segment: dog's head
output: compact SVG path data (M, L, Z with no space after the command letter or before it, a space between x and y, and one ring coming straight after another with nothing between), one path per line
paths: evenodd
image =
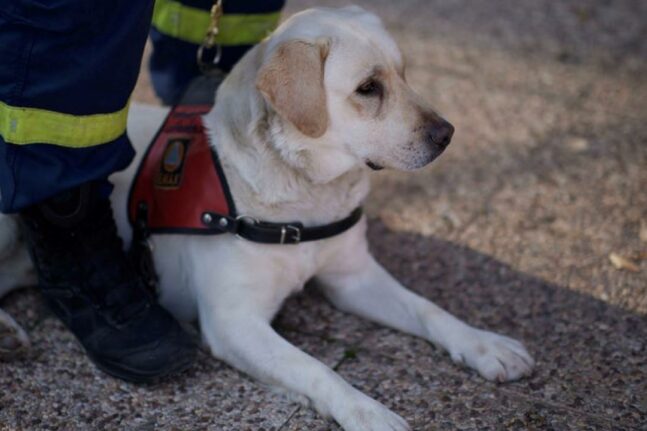
M286 141L298 141L311 149L331 151L336 164L349 168L360 163L373 169L390 168L409 170L425 166L442 153L451 140L454 130L453 126L437 114L406 82L401 53L377 16L358 7L348 7L341 9L312 9L295 15L283 24L266 43L264 55L256 80L256 87L284 122L284 132L290 136Z

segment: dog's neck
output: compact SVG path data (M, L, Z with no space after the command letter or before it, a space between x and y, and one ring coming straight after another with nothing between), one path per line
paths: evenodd
M212 141L220 157L239 213L249 215L269 221L301 221L307 225L324 224L345 217L364 200L369 190L368 173L347 156L330 148L308 145L305 141L300 146L300 139L306 139L285 125L282 120L265 102L254 86L256 66L253 55L245 57L219 89L215 109L204 118Z

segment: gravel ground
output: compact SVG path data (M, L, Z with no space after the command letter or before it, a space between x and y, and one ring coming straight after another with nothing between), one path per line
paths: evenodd
M483 381L476 373L454 367L446 355L426 343L333 310L313 288L289 302L277 320L277 329L295 344L334 367L347 379L406 418L416 430L530 430L647 429L647 18L647 2L632 0L492 0L485 2L462 0L354 1L381 15L405 52L409 80L458 128L454 141L441 160L415 174L386 172L375 175L373 196L367 206L371 221L370 237L379 260L410 287L472 323L523 339L538 362L535 375L519 382L501 385ZM0 429L90 429L337 430L335 426L203 353L192 369L175 380L154 386L134 386L104 376L90 364L71 335L44 310L34 290L12 294L0 304L29 330L35 349L29 360L0 364ZM344 1L289 1L287 14L316 4L345 5ZM135 94L135 100L155 102L144 72ZM608 257L612 253L632 260L637 268L616 268Z

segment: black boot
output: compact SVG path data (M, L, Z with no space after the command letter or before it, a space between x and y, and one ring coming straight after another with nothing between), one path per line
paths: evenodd
M109 374L129 381L146 382L187 368L196 356L196 345L169 313L158 304L128 260L117 234L109 199L100 197L96 185L88 184L67 192L22 212L21 218L30 252L38 273L41 290L52 310L78 338L89 356L99 368Z

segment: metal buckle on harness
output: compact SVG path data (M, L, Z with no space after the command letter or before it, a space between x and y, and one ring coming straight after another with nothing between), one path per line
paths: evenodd
M293 233L292 237L289 239L291 240L290 244L299 244L301 240L301 230L299 227L292 225L283 225L281 228L280 244L285 244L286 235L290 229Z

